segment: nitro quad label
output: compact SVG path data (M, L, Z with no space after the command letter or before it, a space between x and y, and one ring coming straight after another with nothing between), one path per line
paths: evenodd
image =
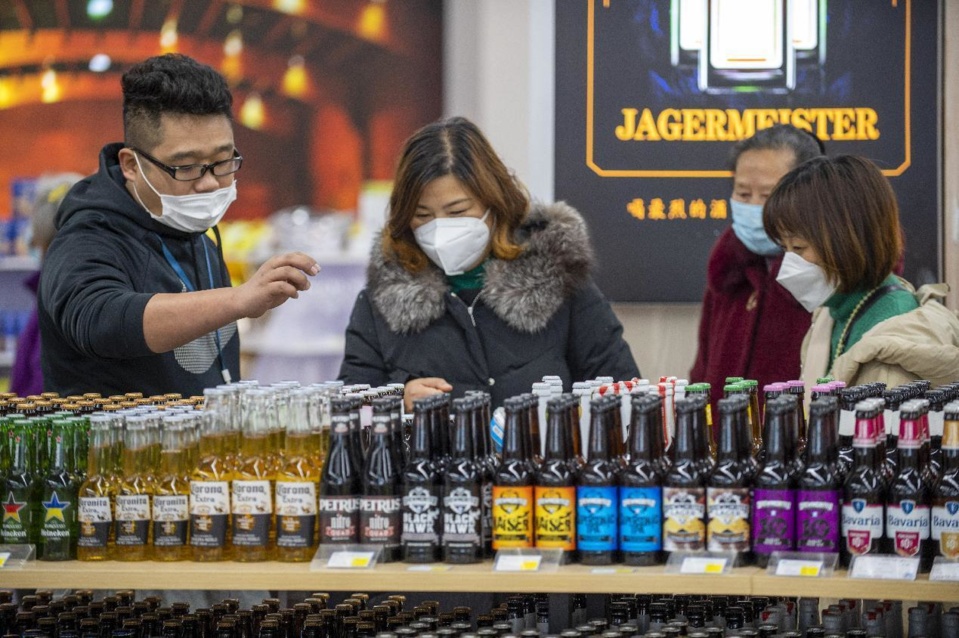
M359 498L355 496L321 496L319 500L320 516L320 542L348 544L357 542L359 533L358 527L359 519Z
M492 494L493 498L493 549L514 548L528 548L533 546L533 486L498 486L494 485Z
M401 497L397 496L362 496L360 500L360 543L381 544L391 548L399 545L402 528Z
M190 541L192 546L208 548L219 548L225 545L228 522L230 511L230 493L228 481L192 481L190 485Z
M151 507L150 496L146 494L138 494L136 495L117 495L116 500L115 541L117 546L142 546L147 544L149 534Z
M267 546L273 512L271 486L269 480L233 480L231 509L232 515L232 541L235 546L256 547Z
M317 507L316 485L311 482L285 482L276 483L276 503L277 547L297 548L310 547L314 543Z
M113 524L113 520L110 501L109 497L80 497L78 510L79 530L78 547L91 548L107 548L110 528Z
M537 547L548 548L554 548L570 551L576 549L576 488L571 486L565 487L536 487L534 491L535 503L535 542Z
M186 545L189 517L189 499L187 495L158 495L153 497L153 522L154 534L153 539L155 547L177 547Z

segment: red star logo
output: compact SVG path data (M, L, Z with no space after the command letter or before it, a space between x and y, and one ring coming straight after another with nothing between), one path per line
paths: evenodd
M13 520L19 523L21 522L19 511L27 504L25 502L21 503L14 500L14 494L10 491L7 502L3 504L4 512L3 517L4 523L8 520Z

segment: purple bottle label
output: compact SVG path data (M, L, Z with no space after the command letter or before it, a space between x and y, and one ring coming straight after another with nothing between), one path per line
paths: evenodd
M841 505L840 504L840 491L836 490L822 491L811 491L799 490L797 497L797 550L801 552L837 552L839 543Z
M755 489L753 497L753 522L752 527L754 552L766 554L778 551L791 551L795 545L795 492L788 490L775 490Z

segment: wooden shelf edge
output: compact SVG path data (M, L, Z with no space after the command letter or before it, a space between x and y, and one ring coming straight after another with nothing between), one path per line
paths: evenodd
M226 562L222 563L86 562L54 563L35 561L21 569L0 571L0 586L12 588L210 590L220 589L301 591L312 590L364 590L372 592L437 592L614 593L645 593L771 595L813 596L826 598L859 597L865 598L959 602L959 585L946 582L930 582L926 575L913 582L870 580L849 580L844 572L822 579L769 576L755 567L737 568L727 575L684 575L664 573L662 567L638 568L612 566L612 573L595 573L593 568L580 565L565 566L556 571L525 574L495 573L488 562L474 565L450 566L435 565L428 571L410 571L410 565L402 563L380 565L371 570L310 569L309 564Z

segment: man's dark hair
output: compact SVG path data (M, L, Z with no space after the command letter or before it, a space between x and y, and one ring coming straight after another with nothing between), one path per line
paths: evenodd
M232 95L223 76L212 68L181 54L166 54L149 58L133 66L122 76L124 134L126 145L148 150L160 143L160 118L163 113L203 116L210 115L222 115L232 120Z
M794 167L810 159L825 154L824 144L811 133L788 124L778 124L773 126L756 131L753 135L736 143L730 153L728 168L734 172L739 158L744 152L752 150L778 150L782 149L791 150L794 155Z

